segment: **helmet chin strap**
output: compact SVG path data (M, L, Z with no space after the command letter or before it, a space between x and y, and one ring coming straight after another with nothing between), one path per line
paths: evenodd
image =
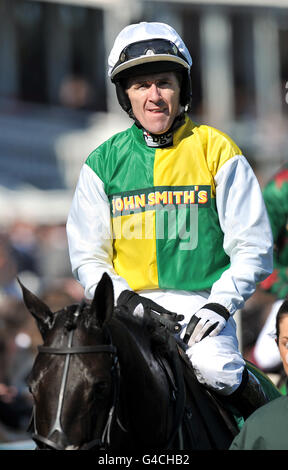
M165 133L159 134L154 134L146 130L142 125L135 117L132 110L132 108L128 114L134 121L138 128L142 129L145 142L148 147L157 148L164 148L173 145L173 135L175 131L184 124L185 118L185 110L186 109L182 108L180 113L174 120L171 127Z

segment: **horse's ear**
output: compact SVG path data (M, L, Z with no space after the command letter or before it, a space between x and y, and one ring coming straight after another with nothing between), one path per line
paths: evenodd
M107 273L104 273L96 288L93 300L91 306L91 313L94 317L96 321L97 326L102 327L105 322L109 321L113 314L114 308L114 293L112 281L110 277Z
M36 319L39 330L43 338L47 332L51 328L53 321L53 314L47 305L35 295L24 286L18 278L18 282L22 290L23 298L25 304L27 308L32 315Z

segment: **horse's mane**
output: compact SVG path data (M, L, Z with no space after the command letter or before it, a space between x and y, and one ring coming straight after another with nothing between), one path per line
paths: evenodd
M145 339L145 337L150 337L150 343L154 353L161 355L165 355L171 353L171 341L169 341L171 334L167 329L153 318L146 314L141 317L133 316L125 307L121 308L115 307L114 314L110 321L115 321L126 327L132 334L134 333ZM99 330L99 326L95 317L90 312L90 303L86 303L82 305L82 308L76 321L74 314L79 307L79 304L72 304L57 312L55 312L55 318L61 315L63 327L68 331L74 329L79 325L83 324L85 328L94 329ZM109 321L106 325L109 326Z
M125 308L115 308L115 316L119 321L123 323L127 326L129 330L136 331L142 336L150 338L151 347L154 353L161 355L165 355L170 352L171 344L169 340L171 334L167 328L162 325L153 318L146 313L142 317L134 316Z

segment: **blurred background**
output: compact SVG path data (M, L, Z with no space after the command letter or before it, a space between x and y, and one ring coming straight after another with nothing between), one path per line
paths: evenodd
M17 275L27 287L40 296L55 310L81 299L84 291L72 278L67 248L65 224L80 168L91 151L110 136L132 124L117 103L114 87L107 80L107 57L117 34L126 24L142 21L162 21L171 24L183 38L193 57L192 78L193 93L192 120L219 128L230 135L240 147L254 169L262 187L288 158L288 0L174 0L0 0L0 443L20 441L23 449L32 404L24 382L34 360L36 346L41 340L33 322L23 306ZM262 320L251 316L240 328L240 340L244 353L253 345Z

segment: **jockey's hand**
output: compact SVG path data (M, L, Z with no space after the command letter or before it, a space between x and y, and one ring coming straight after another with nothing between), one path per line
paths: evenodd
M184 342L188 343L188 346L192 346L193 344L198 342L207 336L215 336L219 334L224 327L230 315L229 311L223 306L219 304L215 303L211 303L205 305L198 311L193 315L187 327L186 332L184 338Z
M131 314L138 317L142 318L146 312L151 316L157 321L168 328L169 330L174 332L178 332L181 328L178 322L184 319L184 316L167 310L163 307L148 298L141 296L133 291L128 290L124 290L119 296L117 300L117 307L126 307Z

